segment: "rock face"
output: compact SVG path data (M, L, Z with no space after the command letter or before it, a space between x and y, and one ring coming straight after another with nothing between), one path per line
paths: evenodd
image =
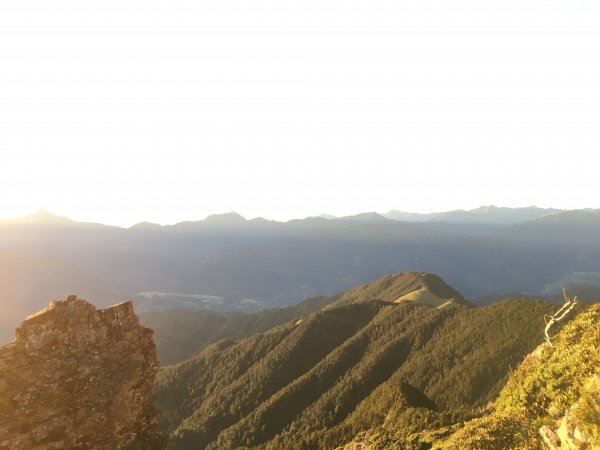
M157 366L156 352L150 329L140 326L131 302L126 302L101 310L71 294L66 300L52 302L49 307L27 318L16 330L16 340L0 349L0 450L41 449L155 449L163 447L155 431L156 423L152 392Z

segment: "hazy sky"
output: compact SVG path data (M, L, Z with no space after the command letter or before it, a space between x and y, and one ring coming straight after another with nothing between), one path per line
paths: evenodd
M337 215L395 209L422 212L493 204L508 206L600 207L600 0L350 1L346 0L256 1L18 1L0 2L0 216L20 216L41 206L76 219L128 225L144 219L166 224L232 210L247 216L286 219L328 212Z

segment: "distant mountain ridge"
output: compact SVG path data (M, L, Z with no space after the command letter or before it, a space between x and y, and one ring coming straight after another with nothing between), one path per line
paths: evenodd
M81 223L42 212L22 221L0 221L0 273L5 287L0 303L0 342L9 341L20 318L44 306L39 300L74 290L104 307L124 298L140 299L140 293L155 292L163 300L169 292L184 299L187 310L255 311L259 309L288 306L316 296L330 296L390 273L414 271L439 274L468 298L490 296L512 290L529 296L547 291L553 293L563 280L596 284L594 276L600 266L600 213L596 210L554 212L532 220L502 227L479 224L455 224L444 222L399 222L371 213L340 219L312 218L292 220L285 223L260 219L247 220L236 214L216 215L208 219L165 226L145 223L127 229L92 223ZM201 301L211 296L222 298L217 306ZM146 310L153 310L152 299L144 298ZM166 303L162 300L156 309L164 309Z
M549 208L539 208L534 206L517 208L497 207L492 205L488 205L470 210L456 210L444 212L430 213L421 214L415 213L409 213L396 210L392 210L387 213L383 214L384 217L395 220L411 222L441 222L467 224L475 224L495 226L504 226L526 221L533 220L547 215L566 211L564 210Z
M203 222L215 224L240 224L246 222L280 224L301 220L312 219L341 220L363 222L384 222L388 220L411 222L441 222L471 224L476 223L486 225L503 226L536 219L549 214L568 211L554 208L539 208L535 206L511 208L488 205L469 210L458 209L450 211L426 213L415 213L396 210L391 210L385 213L366 212L340 217L324 213L318 216L304 219L293 219L283 222L257 217L253 219L247 219L237 212L211 214L201 220L188 220L169 225L161 225L148 221L140 222L129 227L130 228L142 226L175 227L186 226ZM0 223L77 224L92 224L88 222L79 222L64 216L60 216L42 208L27 216L21 218L5 219L0 219ZM578 211L594 211L590 208ZM99 222L94 225L101 225Z

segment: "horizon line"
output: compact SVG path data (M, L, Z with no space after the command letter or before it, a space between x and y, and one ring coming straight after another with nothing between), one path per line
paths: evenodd
M391 209L386 212L364 211L353 214L335 216L324 212L320 214L297 217L286 220L269 219L263 216L247 217L236 211L231 211L220 213L211 213L200 219L189 219L167 223L160 223L147 220L142 220L134 223L129 226L77 219L53 212L46 208L37 208L33 213L16 217L0 217L0 224L33 221L42 222L46 220L58 222L71 222L81 224L89 224L126 229L145 224L160 227L174 226L185 223L203 222L210 219L225 216L236 216L244 221L263 220L278 223L287 223L292 221L322 218L326 220L347 219L365 215L376 215L391 221L411 223L416 221L395 219L385 216L392 214L405 214L411 216L428 216L458 212L472 212L488 208L514 210L534 209L550 210L554 213L572 211L593 211L599 209L590 207L569 209L549 207L539 207L535 205L512 207L489 204L469 209L462 208L450 209L441 211L421 212L406 211L398 209Z

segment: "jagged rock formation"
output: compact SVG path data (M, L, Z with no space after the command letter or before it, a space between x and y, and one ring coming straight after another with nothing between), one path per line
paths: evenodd
M156 417L153 407L152 387L157 369L156 351L152 339L152 331L139 325L131 302L126 302L101 310L71 294L66 300L52 302L49 307L27 318L16 330L16 340L0 349L0 450L39 449L118 449L161 449L160 441L155 433Z

